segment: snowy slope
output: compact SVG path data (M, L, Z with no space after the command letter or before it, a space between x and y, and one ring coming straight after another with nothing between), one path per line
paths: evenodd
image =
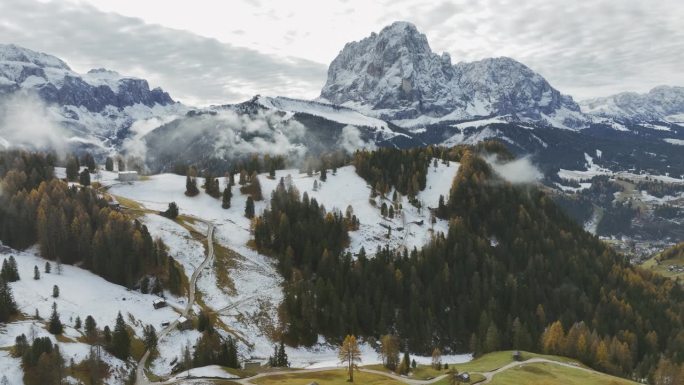
M234 186L230 210L221 209L219 200L202 193L191 198L184 195L186 177L170 174L160 174L143 181L123 184L112 184L110 193L138 201L146 207L155 210L164 210L171 201L177 202L181 213L209 220L216 224L215 242L239 253L229 274L236 290L227 290L218 287L215 272L205 270L197 283L204 304L218 313L222 322L230 326L232 333L241 341L240 350L243 356L264 360L272 353L273 343L267 331L269 326L278 320L277 307L282 300L282 280L271 258L259 254L249 247L250 233L250 222L244 215L246 197L240 193L238 186ZM301 193L306 192L329 210L345 210L350 204L361 223L360 230L350 233L351 241L349 250L356 254L362 246L372 255L377 247L388 244L393 247L420 247L430 240L434 231L447 231L447 222L440 220L432 227L428 210L417 211L403 196L404 217L398 216L392 220L381 217L379 208L380 198L376 199L377 208L369 203L370 190L365 181L357 175L353 166L338 168L336 175L329 174L326 182L321 183L317 175L310 177L295 170L277 170L275 179L269 179L266 174L259 175L265 201L256 202L256 214L261 213L268 205L268 199L280 179L290 176L293 183ZM161 217L147 215L143 219L153 235L160 235L184 266L195 266L204 247L189 239L185 229ZM427 188L417 196L425 206L436 207L440 195L447 195L459 164L452 162L447 166L440 162L437 168L431 166L427 176ZM327 365L336 351L323 342L315 349L287 349L292 364L303 367L323 362ZM157 374L169 374L169 362L178 355L183 344L197 336L172 334L167 341L162 341L163 356L154 362L153 369ZM377 354L369 348L367 360L377 360ZM314 179L322 185L317 191L313 191ZM387 228L380 225L393 228L391 237L387 239ZM225 178L220 178L220 189L225 188ZM424 221L422 226L414 222Z
M348 108L330 104L280 97L258 97L256 102L267 108L288 112L300 112L322 117L326 119L344 124L358 126L365 126L385 130L389 129L387 123L382 120L364 115L355 110Z
M580 105L583 112L597 116L615 118L622 120L653 121L667 121L669 116L676 116L684 113L684 87L659 86L650 90L648 93L640 94L632 92L627 92L609 96L582 101ZM677 122L676 118L671 120Z
M10 249L0 245L0 258L4 259L13 254L17 262L21 279L10 284L20 311L30 319L9 324L0 328L0 347L9 347L14 345L14 339L20 334L40 336L48 336L56 343L56 338L47 332L44 322L50 315L53 302L56 303L60 318L65 327L64 338L70 342L59 342L60 349L68 362L72 357L76 363L86 358L89 352L89 345L75 341L83 335L83 329L78 330L73 327L75 319L79 316L83 323L88 315L92 316L100 329L107 325L113 328L117 314L120 310L127 324L132 328L138 338L142 338L144 325L151 324L159 329L162 322L174 320L179 315L170 307L154 310L152 304L156 296L130 291L123 287L109 282L85 270L73 266L63 265L61 273L57 272L57 266L52 262L52 274L44 273L45 260L37 256L34 250L23 252ZM123 384L123 376L126 372L125 363L106 353L103 358L120 377L113 376L108 380L108 384ZM0 368L12 367L16 360L0 354ZM2 372L11 376L14 384L21 384L16 370L10 369ZM38 266L41 273L40 280L33 280L34 266ZM52 298L53 284L60 288L59 298ZM37 310L43 320L32 320ZM169 298L170 303L174 302L174 298Z

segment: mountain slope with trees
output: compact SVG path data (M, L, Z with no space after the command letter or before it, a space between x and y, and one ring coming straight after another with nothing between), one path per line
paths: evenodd
M287 221L278 223L271 213L256 219L255 234L258 248L275 256L286 279L283 323L286 338L291 344L315 344L318 333L339 342L347 333L374 339L388 333L396 333L414 352L429 352L438 347L445 351L473 351L477 354L508 348L540 350L573 356L590 365L615 374L645 376L653 371L661 354L678 360L684 348L682 326L684 293L679 286L641 269L630 266L627 260L576 224L550 198L533 186L511 184L495 173L481 155L485 148L462 148L459 157L461 164L447 201L435 214L450 220L449 233L437 236L421 250L378 249L372 259L361 249L355 257L336 248L313 250L305 260L296 253L289 253L287 245L272 246L282 239L292 239ZM346 228L338 226L334 232L300 230L310 235L300 239L315 245L332 244L345 237ZM310 205L300 205L298 195L291 193L289 218ZM320 223L334 216L319 208L317 216ZM272 197L272 204L286 194L284 187ZM391 184L401 182L379 177ZM511 155L496 149L507 159Z

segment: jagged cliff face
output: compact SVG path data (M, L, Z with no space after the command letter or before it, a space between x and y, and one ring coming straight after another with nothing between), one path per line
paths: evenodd
M421 122L420 117L439 118L446 117L454 120L467 119L479 116L510 115L533 119L553 118L559 112L580 120L579 108L571 97L560 94L542 77L524 65L512 59L503 57L453 65L449 54L438 55L432 51L425 37L411 23L397 22L358 42L348 43L329 67L327 81L321 93L321 97L333 103L350 106L386 119L409 125Z
M684 122L684 87L659 86L654 88L647 93L640 94L632 92L626 92L606 97L587 100L581 102L582 110L587 113L599 116L624 120L640 121L663 120L669 120L675 122Z

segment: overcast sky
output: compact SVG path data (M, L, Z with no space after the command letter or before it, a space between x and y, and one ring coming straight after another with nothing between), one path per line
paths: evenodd
M450 53L453 61L469 61L496 56L508 56L522 62L541 74L555 87L579 100L624 91L644 92L659 84L684 85L684 3L680 0L457 0L452 1L418 0L204 0L182 1L150 0L1 0L0 5L0 42L13 43L59 56L79 73L98 66L147 79L155 86L161 86L177 100L196 105L243 101L256 94L312 98L317 96L325 81L328 64L347 42L360 39L396 20L412 21L426 35L433 51Z

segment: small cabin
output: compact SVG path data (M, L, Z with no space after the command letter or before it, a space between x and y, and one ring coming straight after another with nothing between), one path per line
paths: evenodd
M193 325L191 320L184 316L182 316L178 318L178 322L177 327L179 330L188 330L192 329Z
M122 210L121 209L121 206L119 202L115 201L112 201L108 202L108 207L113 210L118 211Z
M257 370L261 368L261 362L255 361L247 361L243 363L244 369L245 370L247 371L252 370Z
M154 309L159 309L167 306L165 299L159 298L160 299L156 299L153 301L153 305Z
M514 351L512 355L513 360L516 361L522 361L522 355L520 351Z
M470 377L469 373L464 372L457 375L457 379L458 381L467 383L470 382Z
M122 182L130 182L139 180L139 176L137 171L121 171L118 173L118 177L117 179Z
M167 327L171 324L170 323L169 321L165 321L161 323L161 326L163 327Z

